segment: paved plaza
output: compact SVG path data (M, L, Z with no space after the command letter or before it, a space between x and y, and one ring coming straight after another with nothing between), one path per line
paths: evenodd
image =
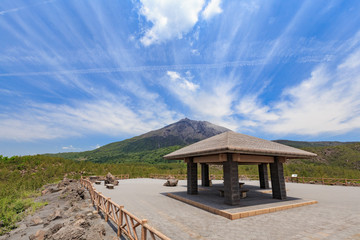
M186 191L186 181L179 181L178 187L163 187L165 180L153 179L130 179L120 181L119 185L113 190L106 189L103 184L94 186L102 193L141 219L148 219L148 223L172 239L305 239L360 239L360 187L312 185L308 184L286 183L287 194L289 198L298 201L316 200L317 204L294 208L286 210L239 219L231 220L190 205L167 196L168 193L181 194ZM245 181L245 187L250 189L248 197L239 207L253 208L250 203L252 192L260 191L258 181ZM199 187L199 196L206 192L208 193L221 185L223 181L215 181L211 191ZM223 199L219 196L212 194L217 203ZM263 192L265 198L269 197L272 193ZM261 203L256 203L257 207L261 207ZM228 208L225 204L223 208Z

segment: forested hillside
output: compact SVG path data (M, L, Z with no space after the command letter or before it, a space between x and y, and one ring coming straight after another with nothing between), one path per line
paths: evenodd
M358 142L348 142L330 141L300 141L282 140L272 140L275 142L279 143L293 147L297 148L314 147L327 147L343 145L352 144Z
M159 163L174 162L172 161L163 160L163 156L182 147L183 146L178 145L167 147L159 148L152 150L129 150L128 147L133 140L134 139L129 139L121 142L113 143L107 145L101 148L92 151L78 152L63 153L55 154L48 154L48 156L62 157L63 158L82 161L89 161L97 163L152 163Z
M91 151L67 153L51 154L51 155L69 159L90 161L100 163L122 163L131 162L154 163L163 163L168 161L163 159L163 156L182 147L229 130L229 129L204 121L194 121L186 118L157 130L156 130L122 141L111 143Z
M351 144L346 144L334 146L314 147L306 147L302 149L313 152L319 155L313 159L303 160L303 162L308 163L324 164L330 166L334 166L338 167L359 170L360 172L360 143L349 143Z
M157 130L156 130L125 140L108 144L92 151L51 154L48 156L55 156L74 160L85 161L89 161L97 163L160 163L175 162L173 161L163 160L163 156L182 147L201 140L229 130L229 129L204 121L195 121L186 118ZM293 163L302 163L338 167L343 167L347 169L355 169L359 170L360 160L359 142L343 142L329 141L311 142L283 140L275 140L275 142L302 149L318 154L318 157L310 160L293 160Z

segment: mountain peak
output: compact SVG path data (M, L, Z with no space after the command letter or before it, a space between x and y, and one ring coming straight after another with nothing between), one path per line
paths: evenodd
M226 128L216 125L206 121L198 121L185 118L178 121L163 128L149 132L138 137L142 138L157 137L163 138L168 140L169 138L173 139L176 138L179 145L185 145L193 143L204 139L230 130Z
M226 128L216 125L206 121L198 121L185 118L166 126L160 129L151 131L147 133L132 138L117 142L110 143L95 150L77 153L65 153L59 156L70 158L99 162L164 162L163 155L167 154L182 147L230 130Z

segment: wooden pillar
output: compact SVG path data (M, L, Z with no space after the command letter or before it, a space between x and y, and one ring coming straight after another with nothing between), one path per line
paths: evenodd
M268 172L268 164L266 163L262 163L258 165L259 174L260 188L265 189L269 189L269 185Z
M274 159L274 163L270 163L271 182L272 188L273 198L278 199L282 199L280 200L286 199L286 194L285 181L283 171L283 163L281 162L279 157L275 157Z
M187 194L193 195L198 194L197 175L197 163L195 163L193 162L193 158L189 158L189 160L187 164Z
M209 165L206 163L201 163L201 174L202 186L209 186Z
M238 167L238 162L234 162L232 159L232 155L231 153L227 153L227 161L223 163L224 181L224 203L230 205L238 205L240 202L239 184Z

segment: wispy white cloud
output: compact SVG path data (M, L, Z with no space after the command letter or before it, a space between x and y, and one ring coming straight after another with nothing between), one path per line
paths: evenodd
M144 46L148 46L155 43L160 43L173 38L177 38L181 39L184 34L191 30L198 20L198 15L204 4L204 0L185 0L181 1L173 0L164 1L158 0L141 0L142 5L140 11L140 12L148 21L152 23L152 27L146 30L144 36L140 40Z
M0 87L0 95L14 96L18 96L22 95L20 94L19 93L15 91L11 91L6 89L1 89Z
M221 0L211 0L205 8L202 13L202 15L205 20L209 20L210 19L216 15L220 14L223 11L221 7L220 8L221 2Z
M245 123L251 126L254 126L259 125L255 122L265 123L263 122L273 121L279 119L279 116L271 111L271 108L268 106L264 106L259 103L256 95L251 95L253 96L247 96L242 98L240 103L236 106L237 113L246 116L247 120L248 119Z
M267 48L264 59L264 65L261 67L256 71L254 71L253 76L250 78L258 80L257 79L262 73L266 65L274 61L275 56L287 55L283 53L288 51L292 48L288 46L287 47L290 34L296 29L297 23L298 25L301 21L304 15L306 15L306 10L310 5L311 7L311 1L303 1L300 7L281 33L274 41L271 41L271 46Z
M99 100L90 102L76 102L72 105L42 104L32 103L16 113L0 114L0 131L2 132L0 139L8 139L20 141L30 141L38 139L51 139L83 136L92 133L98 133L112 136L140 134L162 126L166 123L170 123L178 119L177 114L166 109L164 105L158 104L152 110L144 109L137 109L133 110L122 102L117 100Z
M262 59L253 59L251 60L233 61L217 63L203 64L187 64L169 65L147 66L122 67L118 68L102 68L80 69L76 69L68 70L64 69L57 71L50 71L28 72L20 72L0 73L0 77L27 76L50 76L55 74L60 75L71 75L78 74L76 75L91 74L109 73L124 72L135 72L156 71L179 70L209 69L220 69L241 67L250 66L262 65L265 61ZM197 51L192 52L196 55Z
M338 68L345 71L348 70L358 70L360 66L360 48L359 48L348 57L343 63L338 66Z
M4 15L10 13L16 12L22 10L27 9L34 6L45 4L56 1L54 0L48 0L46 1L42 1L31 5L18 7L16 8L9 9L1 11L0 10L0 15Z
M0 11L0 15L4 15L8 13L15 12L19 11L20 10L25 8L12 8L14 9L3 10L5 11Z
M167 71L167 75L170 77L171 83L175 85L183 90L187 91L188 90L193 92L197 90L199 87L200 86L192 82L186 78L180 76L180 74L174 71ZM189 75L188 78L191 78Z
M192 55L196 56L200 56L200 53L198 49L192 49L191 52Z
M77 148L72 146L74 145L70 145L68 146L63 146L62 149L65 150L69 151L70 150L81 150L81 148Z
M235 125L230 116L233 114L232 105L237 96L233 93L234 81L222 79L222 81L220 81L209 79L206 85L202 85L192 82L193 77L188 70L183 76L181 73L173 71L168 71L165 78L172 83L168 84L165 80L162 85L169 90L185 105L190 109L193 116L198 119L205 119L235 129Z
M254 127L261 128L265 131L275 134L285 135L289 134L308 135L316 135L328 133L334 134L347 132L354 129L360 129L360 48L356 51L350 54L334 69L326 65L321 65L312 71L310 78L306 79L299 84L295 86L284 89L282 95L282 100L274 102L270 105L263 105L257 96L242 99L240 103L237 107L238 113L242 115L245 120L240 124L250 128Z
M143 36L139 41L145 46L161 43L174 38L179 39L183 38L183 36L192 30L199 20L199 16L201 13L202 19L209 20L216 15L222 13L221 0L210 0L204 9L203 8L205 4L205 0L184 0L180 1L174 0L163 1L159 0L141 0L141 7L139 13L145 17L147 21L152 23L151 27L146 29ZM198 39L199 32L197 30L194 35L194 40Z

